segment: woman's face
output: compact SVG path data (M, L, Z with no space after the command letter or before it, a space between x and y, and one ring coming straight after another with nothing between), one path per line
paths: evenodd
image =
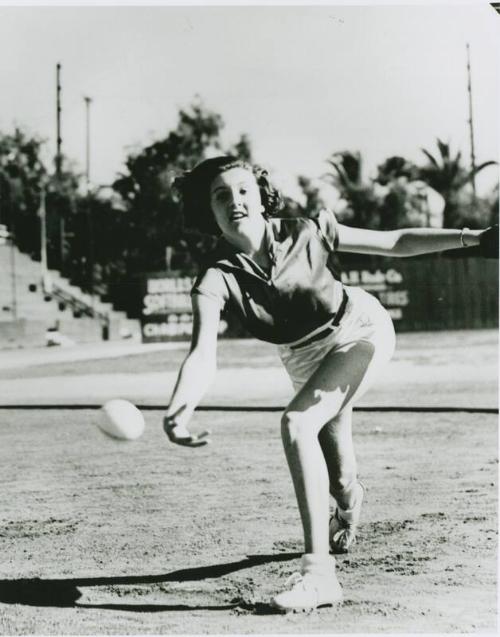
M262 215L264 211L259 188L254 175L250 170L240 167L234 167L223 172L215 178L210 187L210 201L212 210L218 225L224 235L247 235L246 229L253 227L255 223L262 223Z

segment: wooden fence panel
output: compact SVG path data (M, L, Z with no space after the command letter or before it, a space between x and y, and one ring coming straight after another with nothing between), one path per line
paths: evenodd
M381 259L377 266L371 265L367 268L361 261L352 263L343 271L342 278L347 283L353 280L360 280L360 286L376 296L391 313L397 331L407 331L498 327L498 261L478 258L448 258L442 255L428 258L408 259ZM375 279L378 283L372 284Z
M449 258L441 256L410 259L387 259L351 262L343 268L342 279L348 285L360 286L379 298L392 316L396 330L400 332L434 330L498 327L498 261L476 258ZM137 294L137 304L142 306L142 335L145 342L166 341L191 338L192 320L189 293L194 277L194 273L182 272L156 272L143 275L142 285ZM244 337L249 335L233 316L229 314L224 316L220 326L220 335L224 337Z

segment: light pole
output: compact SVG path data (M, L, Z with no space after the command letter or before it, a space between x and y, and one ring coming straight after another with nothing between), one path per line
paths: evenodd
M57 62L56 69L56 150L55 165L57 178L59 179L61 175L62 159L61 147L62 143L61 130L61 84L60 80L61 64Z
M474 134L473 119L472 96L472 85L470 61L470 48L468 43L466 44L467 58L467 75L468 81L467 85L469 110L469 118L470 144L471 166L471 182L473 197L473 205L476 201L476 187L475 174L476 164L475 155Z
M11 210L9 217L9 231L7 231L7 227L4 225L1 226L0 236L3 242L10 238L10 267L11 289L11 312L13 321L17 320L17 299L16 276L15 251L14 221ZM0 204L2 203L0 199ZM3 170L2 173L4 175Z
M62 145L61 120L61 64L57 62L56 69L56 145L55 168L55 181L56 193L60 190L62 170L62 153L61 149ZM61 203L59 203L58 217L59 221L59 236L60 258L60 270L64 273L66 258L65 233L65 218L64 213L61 207Z
M85 95L84 99L86 107L86 168L85 172L86 176L86 182L87 196L90 189L90 106L93 99Z
M92 310L94 310L94 268L93 231L92 216L90 206L90 107L92 100L90 97L86 96L84 98L86 110L86 152L85 156L86 160L85 164L86 186L86 200L87 212L88 234L88 246L89 250L88 257L89 279L89 290L92 306Z
M51 286L48 275L47 246L46 219L46 184L42 182L41 186L40 195L39 210L38 215L40 219L40 255L42 278L42 287L44 292L50 294L51 290Z

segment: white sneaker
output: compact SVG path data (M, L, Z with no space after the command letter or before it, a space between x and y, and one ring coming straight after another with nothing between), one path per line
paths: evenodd
M274 607L281 611L286 612L311 611L321 606L331 606L342 602L343 595L341 587L336 576L334 568L330 568L327 573L306 572L304 573L295 573L286 581L285 586L289 589L278 594L272 598L271 603Z
M338 506L330 518L329 527L330 549L335 553L347 553L350 548L354 545L356 538L356 533L360 518L365 488L363 484L358 481L358 494L352 508L348 510L342 510Z

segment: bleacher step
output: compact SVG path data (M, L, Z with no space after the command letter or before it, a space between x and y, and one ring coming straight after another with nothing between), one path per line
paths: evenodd
M114 309L111 303L101 301L97 295L93 298L71 283L57 271L51 269L43 282L41 264L8 244L0 247L0 270L3 274L0 278L0 348L38 346L46 345L46 335L59 329L60 333L75 342L94 342L102 340L105 334L111 340L120 340L124 338L138 339L140 334L139 321L128 318L125 312ZM73 315L72 310L79 305L90 312L95 309L95 316L84 316L85 310L78 319ZM50 291L50 283L55 290Z

